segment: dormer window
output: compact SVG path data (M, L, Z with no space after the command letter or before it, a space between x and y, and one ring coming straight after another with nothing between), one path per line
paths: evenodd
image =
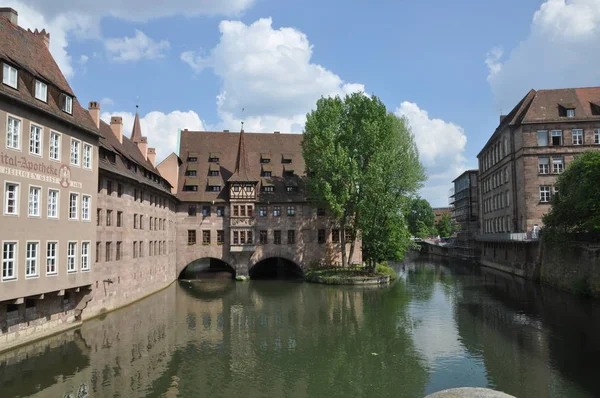
M188 157L187 160L187 162L197 162L197 157Z
M218 163L219 161L220 154L215 152L211 152L209 155L209 162L214 163Z
M284 164L288 164L292 163L292 157L289 155L286 154L282 155L282 163Z
M72 115L73 99L71 96L64 94L64 99L63 106L62 110L67 113Z
M573 108L570 109L566 109L566 115L568 118L572 118L575 117L575 109L571 109Z
M266 192L274 192L274 186L263 186L263 191Z
M47 85L44 83L36 79L35 84L35 98L44 102L47 102Z
M3 65L3 83L7 85L16 89L17 89L17 83L18 79L17 74L17 69L5 63Z
M271 158L271 154L263 153L261 155L261 162L262 164L266 164L270 163Z

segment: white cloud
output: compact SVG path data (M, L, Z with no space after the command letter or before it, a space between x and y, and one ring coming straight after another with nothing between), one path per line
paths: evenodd
M498 108L507 113L532 88L536 89L586 86L597 85L600 78L598 43L600 39L600 0L546 0L534 14L528 37L502 59L502 53L495 48L486 56L486 63L489 69L488 81L495 96Z
M79 64L81 65L85 65L89 59L88 55L82 54L79 59Z
M316 102L321 96L340 95L358 91L364 91L364 85L344 82L339 76L320 65L311 62L313 48L305 34L292 28L273 29L271 18L265 18L248 25L238 21L222 21L219 27L221 34L220 42L206 54L188 51L181 54L181 59L197 72L211 68L215 74L222 79L222 88L217 100L218 113L223 121L223 128L238 128L240 119L245 119L247 129L264 130L301 131L303 126L306 113L315 106Z
M155 59L164 57L164 52L170 48L170 43L166 40L155 41L141 31L136 29L134 37L114 38L105 40L105 47L111 59L118 62L136 61L143 59Z
M172 152L177 152L177 146L178 130L186 128L190 130L205 130L205 124L196 112L192 111L182 111L176 110L166 114L162 112L153 111L140 118L140 122L143 134L148 138L148 147L153 147L157 149L156 165ZM121 116L123 119L123 131L126 136L130 137L133 125L135 115L130 112L102 112L101 117L105 122L110 123L110 116Z
M418 147L421 161L426 169L428 178L421 193L433 206L448 206L448 192L452 187L451 181L466 169L466 159L464 155L467 139L463 128L453 123L430 117L427 111L420 108L417 104L403 101L394 113L399 116L404 116L408 119Z
M105 97L101 99L100 102L101 105L106 106L114 105L114 100L108 97ZM109 118L108 120L110 120Z

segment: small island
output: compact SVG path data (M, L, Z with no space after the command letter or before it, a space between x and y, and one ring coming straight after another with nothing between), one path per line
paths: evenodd
M374 271L362 266L345 267L319 268L312 269L306 272L306 281L313 283L318 283L332 285L386 285L397 278L396 271L385 262L376 265Z

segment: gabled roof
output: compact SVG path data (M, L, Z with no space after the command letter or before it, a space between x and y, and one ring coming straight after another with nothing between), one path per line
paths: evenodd
M228 182L258 182L258 179L253 176L250 170L245 144L244 136L245 136L243 128L239 135L238 150L237 152L236 163L233 175L228 179Z
M523 119L522 123L540 123L590 120L600 120L600 115L595 115L592 111L592 104L600 105L600 87L588 87L586 88L575 88L540 90L538 91ZM570 118L565 115L561 115L560 107L567 109L574 109L576 115Z
M5 62L18 69L18 78L17 89L0 83L0 94L22 103L80 128L94 135L98 135L98 129L86 109L82 108L65 78L45 44L43 37L46 32L33 33L11 23L7 18L0 16L0 62ZM38 79L48 85L48 101L44 102L36 99L33 94L35 83L32 79ZM73 97L73 104L72 115L65 113L57 101L61 92Z

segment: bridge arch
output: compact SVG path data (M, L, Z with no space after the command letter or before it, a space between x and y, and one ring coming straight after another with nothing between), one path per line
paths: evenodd
M227 273L231 274L231 278L236 277L236 269L232 265L221 259L212 257L202 257L204 258L199 258L187 264L179 273L178 279L190 279L222 277Z
M261 259L255 263L249 270L249 275L251 279L300 279L304 278L304 268L296 262L288 258L279 256L270 256Z

